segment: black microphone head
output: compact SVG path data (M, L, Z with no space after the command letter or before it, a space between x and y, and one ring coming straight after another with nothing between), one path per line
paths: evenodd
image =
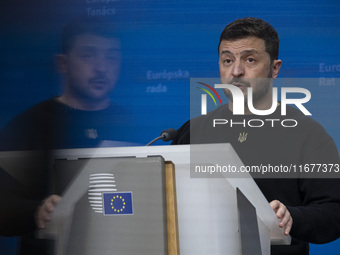
M177 130L176 130L172 128L168 129L167 129L161 132L161 134L162 138L160 138L164 141L169 141L175 139L177 136Z

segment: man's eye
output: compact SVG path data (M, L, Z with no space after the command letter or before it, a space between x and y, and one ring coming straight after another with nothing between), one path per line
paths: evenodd
M250 63L256 62L255 61L255 59L251 58L249 58L246 60Z
M224 62L226 64L230 64L231 63L231 59L225 59Z

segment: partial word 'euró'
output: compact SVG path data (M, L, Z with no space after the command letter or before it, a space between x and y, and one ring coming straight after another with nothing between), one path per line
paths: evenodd
M335 64L329 65L331 64L320 63L319 65L319 69L320 73L333 73L340 72L340 64Z

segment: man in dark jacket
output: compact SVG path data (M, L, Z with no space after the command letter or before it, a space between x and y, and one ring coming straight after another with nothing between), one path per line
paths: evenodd
M252 18L243 18L235 21L228 25L221 34L219 46L219 62L220 76L223 84L230 84L228 88L224 88L224 92L229 99L229 103L207 114L193 119L184 124L178 131L178 135L172 144L230 143L243 162L245 166L254 167L266 166L278 169L283 166L291 166L296 167L297 172L304 171L303 167L323 166L327 172L339 173L339 154L333 140L319 124L294 107L285 107L287 115L282 115L279 106L287 106L273 98L273 80L278 76L282 62L278 59L279 45L278 34L272 26L263 20ZM309 248L308 243L325 243L337 239L340 235L340 190L339 179L316 178L312 175L305 174L303 178L296 178L292 175L284 177L278 174L276 178L255 178L259 175L254 175L255 181L267 199L279 220L279 227L284 228L284 235L292 235L292 244L287 246L275 245L271 247L271 254L309 254ZM254 114L266 111L265 115ZM252 102L246 99L251 96ZM236 115L236 111L244 114Z

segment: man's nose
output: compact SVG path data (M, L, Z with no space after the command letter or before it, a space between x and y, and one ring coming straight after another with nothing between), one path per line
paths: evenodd
M95 64L94 66L96 71L103 72L105 72L107 69L107 62L105 57L103 56L98 56L96 59Z
M242 63L240 62L242 61L235 61L234 65L233 66L232 75L235 77L243 77L245 73L244 67Z

